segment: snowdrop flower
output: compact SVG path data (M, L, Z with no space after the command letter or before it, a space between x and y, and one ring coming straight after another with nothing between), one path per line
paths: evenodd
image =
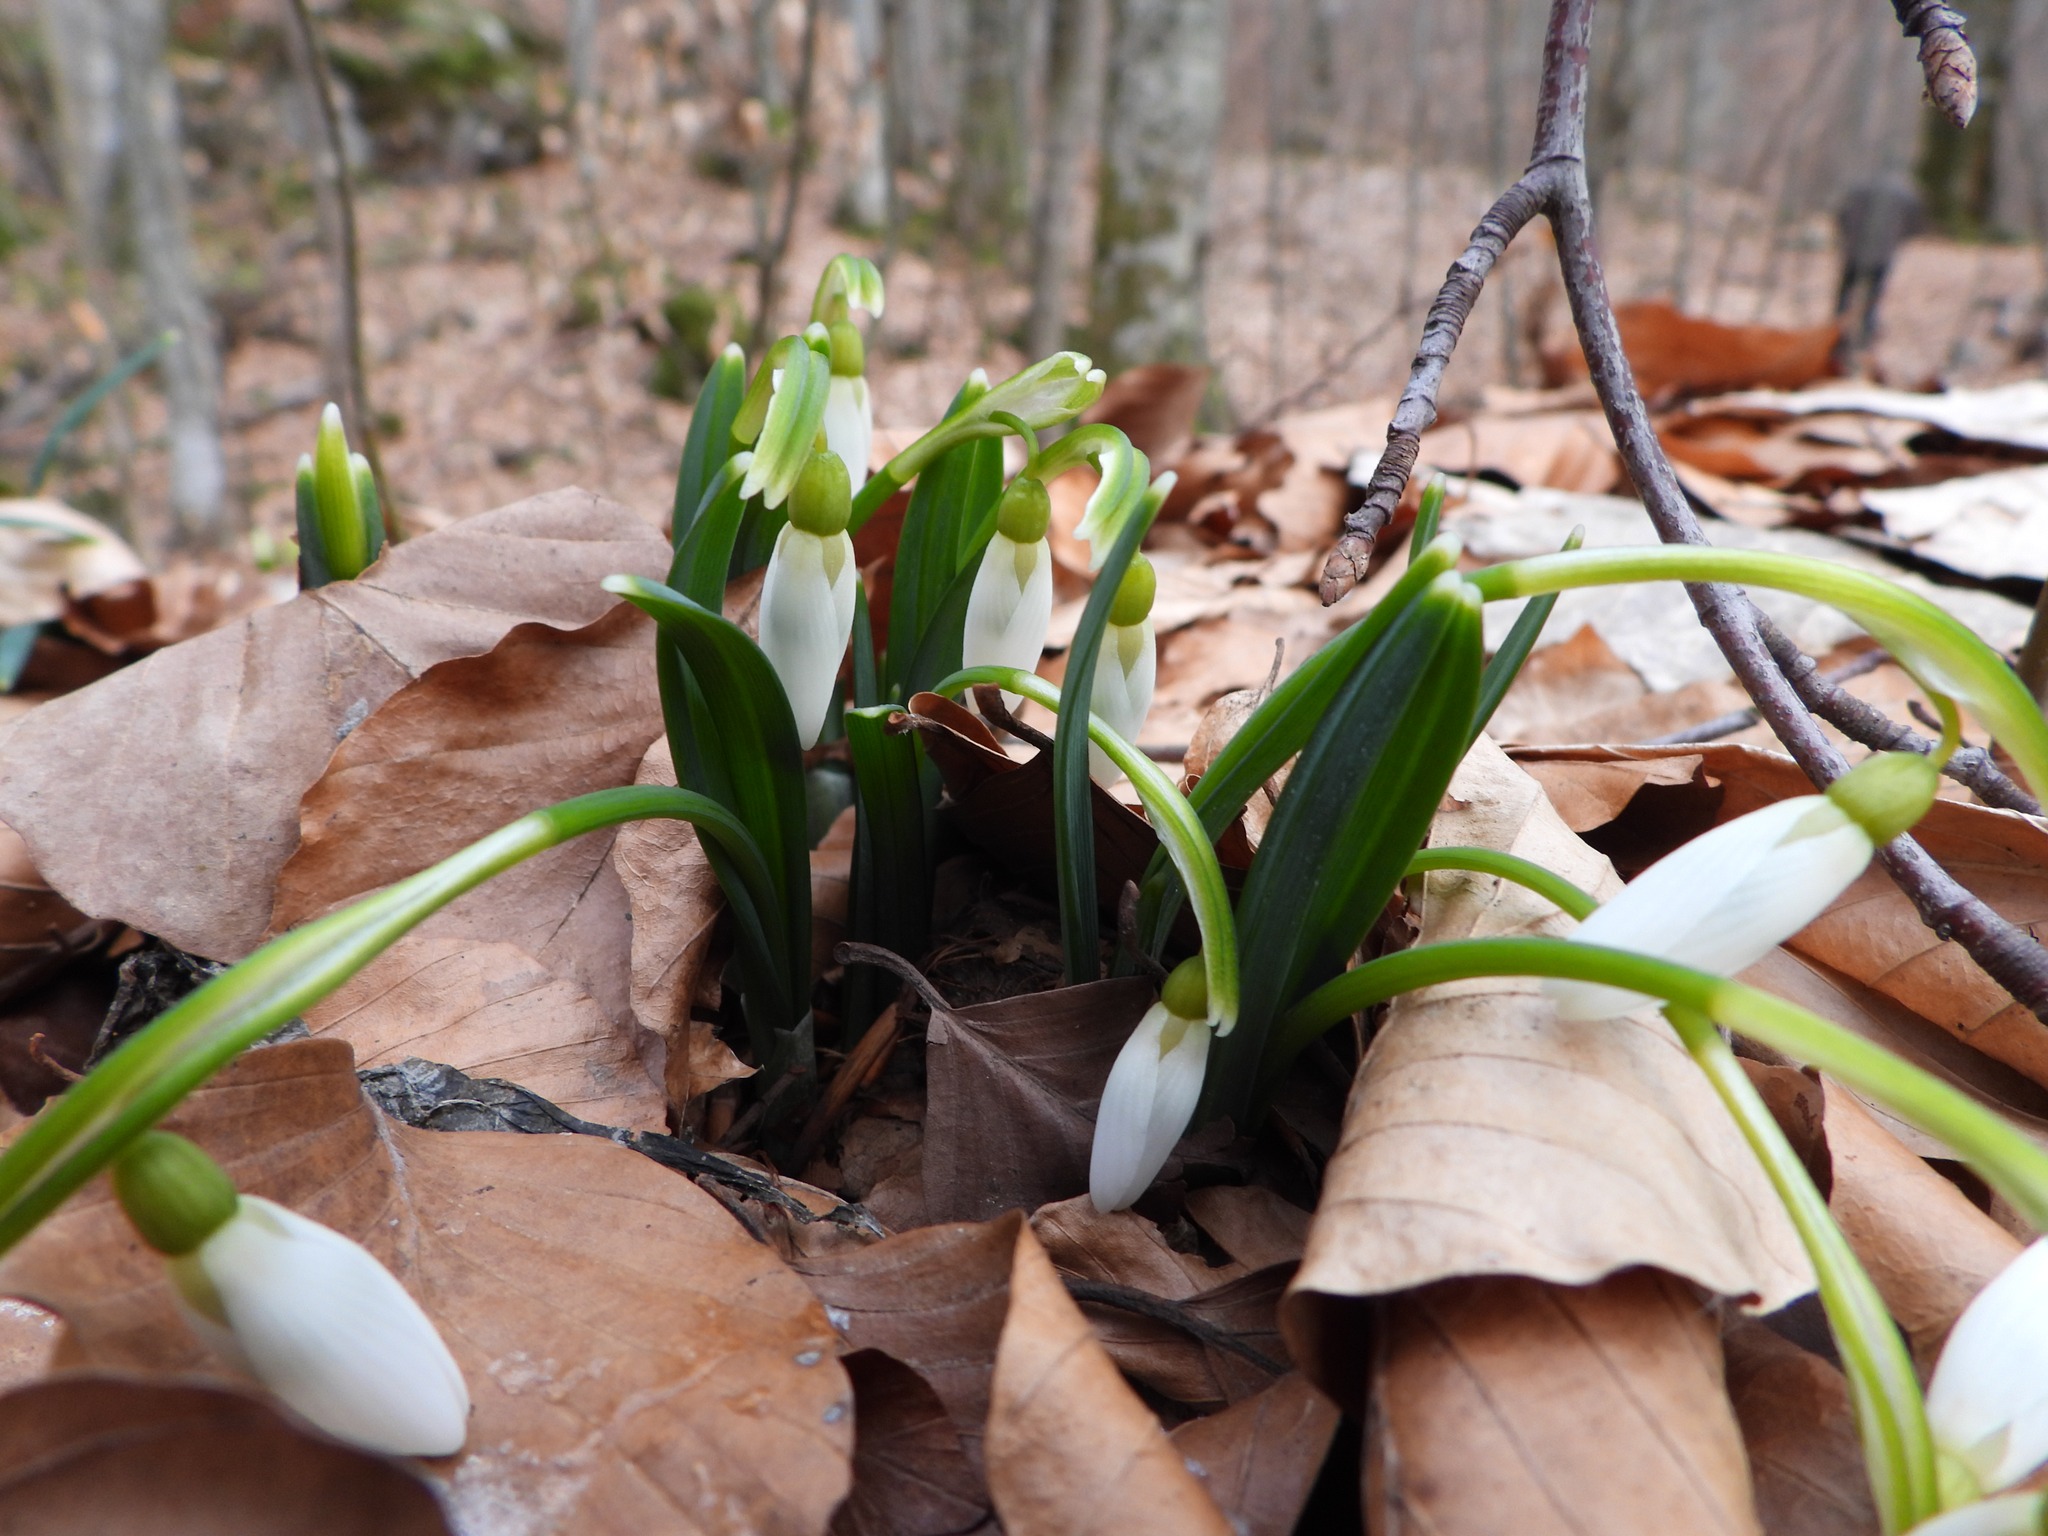
M2032 1492L2001 1496L1953 1508L1913 1527L1908 1536L2039 1536L2048 1529L2048 1495Z
M222 1170L191 1141L152 1131L124 1156L113 1173L117 1196L143 1239L165 1255L169 1274L189 1323L222 1355L244 1368L295 1412L336 1439L386 1455L441 1456L458 1452L466 1438L470 1403L461 1371L428 1317L393 1275L363 1248L334 1231L269 1200L238 1194Z
M1167 978L1158 1002L1145 1014L1112 1067L1098 1107L1090 1168L1090 1198L1102 1213L1129 1207L1145 1192L1182 1135L1196 1107L1202 1088L1211 1033L1205 975L1201 955L1182 962Z
M1005 489L998 508L997 529L988 544L970 592L963 633L962 658L964 666L1001 665L1034 671L1042 653L1053 601L1053 559L1045 536L1050 516L1049 496L1042 482L1022 474ZM1017 696L1004 693L1005 706L1014 711L1020 702Z
M759 609L759 643L784 688L795 722L800 743L806 749L817 743L837 690L839 672L849 641L859 579L852 542L846 530L851 508L850 480L844 461L830 451L813 454L789 495L789 521L778 536L765 574Z
M1693 840L1649 868L1578 927L1573 940L1646 954L1720 975L1731 975L1754 963L1820 915L1865 869L1876 848L1916 823L1934 798L1938 770L1930 759L1910 752L1875 756L1830 786L1825 794L1787 799L1733 820ZM1591 983L1554 979L1543 984L1564 1019L1593 1020L1625 1014L1651 1001L1638 993Z
M1945 1504L2011 1488L2048 1460L2048 1239L2039 1239L2005 1267L1966 1307L1948 1337L1926 1394L1928 1419L1942 1466Z
M859 331L850 320L842 319L830 323L830 383L822 420L829 450L840 458L848 471L851 492L858 493L867 479L873 432L871 398L864 372L864 344Z
M1117 591L1098 655L1090 703L1093 714L1126 740L1135 744L1150 709L1156 681L1156 641L1150 615L1156 590L1156 578L1151 565L1143 555L1135 555ZM1106 753L1090 742L1091 775L1105 787L1122 776Z

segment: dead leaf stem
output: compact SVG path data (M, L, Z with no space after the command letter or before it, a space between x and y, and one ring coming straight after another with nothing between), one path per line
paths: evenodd
M1433 301L1384 452L1360 508L1348 515L1321 579L1324 603L1336 602L1363 578L1375 541L1388 525L1418 455L1421 431L1433 423L1443 374L1487 275L1516 234L1541 212L1552 226L1573 322L1618 452L1663 543L1708 543L1660 442L1625 352L1593 237L1593 210L1583 154L1593 0L1553 0L1547 30L1535 141L1528 169L1488 210ZM1930 928L1955 940L1983 970L2040 1019L2048 1023L2048 952L2026 931L2007 922L1947 873L1910 837L1899 837L1880 854L1886 868ZM1739 587L1698 582L1685 588L1696 611L1764 720L1814 783L1823 787L1847 770L1847 762L1824 735L1809 703L1770 651L1759 612ZM1922 41L1921 57L1939 102L1966 121L1974 102L1974 62L1958 29L1961 17L1930 0L1894 0L1904 28Z
M1271 1358L1229 1330L1208 1321L1180 1303L1132 1287L1068 1276L1061 1276L1067 1292L1076 1302L1108 1306L1169 1325L1202 1343L1230 1353L1277 1377L1286 1373L1287 1365Z

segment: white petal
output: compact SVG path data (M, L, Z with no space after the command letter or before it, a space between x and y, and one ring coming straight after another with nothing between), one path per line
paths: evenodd
M838 689L838 675L850 634L858 577L849 536L842 533L823 538L786 524L779 534L764 580L759 611L759 644L781 682L793 713L801 746L815 745Z
M1149 618L1137 625L1106 625L1090 700L1093 714L1134 746L1151 707L1156 677L1156 639ZM1107 754L1090 742L1091 773L1097 782L1107 787L1123 775Z
M1911 1528L1908 1536L2038 1536L2044 1528L2044 1515L2048 1515L2048 1501L2039 1491L1993 1498L1959 1507L1933 1517Z
M1929 1424L1938 1445L1970 1467L1987 1493L2013 1486L2048 1458L2048 1239L2038 1239L2009 1264L1969 1303L1949 1336L1929 1386L1927 1401Z
M1577 928L1576 941L1637 951L1724 976L1742 970L1811 922L1864 871L1874 850L1868 836L1825 796L1787 799L1727 823L1686 844L1645 871ZM1566 1019L1592 1020L1629 1012L1650 1000L1626 990L1553 979L1543 985Z
M992 536L971 589L963 633L962 656L963 666L1002 665L1033 672L1041 658L1053 601L1053 561L1048 543L1042 539L1020 546L999 531ZM1020 701L1018 696L1004 692L1005 705L1015 711ZM1019 579L1020 562L1028 574Z
M1145 1192L1183 1134L1200 1096L1211 1032L1205 1021L1176 1020L1160 1002L1147 1011L1114 1063L1098 1107L1091 1159L1090 1195L1098 1211L1125 1209ZM1180 1027L1179 1039L1162 1056L1162 1040L1169 1024Z
M834 375L830 380L823 418L823 424L829 450L841 458L849 473L852 491L858 494L868 477L872 438L872 414L869 387L865 378Z
M242 1359L263 1384L297 1413L336 1438L385 1454L433 1456L457 1452L466 1437L470 1403L461 1372L431 1321L390 1272L361 1247L331 1229L266 1200L244 1195L237 1215L179 1264L196 1267L210 1283Z

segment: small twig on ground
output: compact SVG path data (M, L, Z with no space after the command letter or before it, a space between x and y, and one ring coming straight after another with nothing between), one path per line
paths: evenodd
M1757 723L1761 715L1753 705L1714 718L1695 726L1644 739L1639 745L1665 746L1707 743L1742 731ZM1821 676L1823 681L1838 684L1868 673L1889 660L1888 653L1873 648L1860 654L1845 665Z
M1020 722L1008 708L1001 690L993 686L981 685L974 689L976 705L985 722L996 729L1003 731L1043 752L1052 749L1052 738Z
M1263 1353L1235 1334L1192 1312L1184 1305L1130 1287L1062 1275L1064 1286L1076 1302L1107 1306L1171 1326L1202 1343L1240 1357L1276 1377L1286 1372L1287 1366Z
M356 450L367 459L378 493L387 538L395 542L403 536L389 484L384 473L370 409L362 341L359 249L351 179L324 53L305 0L287 0L292 24L287 30L292 54L317 120L321 144L313 156L313 180L335 277L337 313L332 350L343 411Z
M1362 506L1348 516L1321 580L1323 602L1336 602L1365 575L1374 542L1390 521L1417 456L1420 433L1434 422L1443 373L1487 275L1513 236L1540 212L1552 225L1573 322L1618 452L1659 535L1665 543L1708 543L1659 440L1623 349L1596 246L1583 152L1593 0L1553 0L1547 31L1535 139L1528 171L1489 209L1431 305L1409 378ZM1879 855L1898 886L1941 939L1954 939L1981 968L2038 1017L2048 1022L2048 950L1955 882L1911 837L1900 837ZM1762 616L1738 586L1689 583L1687 596L1764 720L1813 782L1824 787L1848 768L1765 642ZM1922 41L1922 62L1945 91L1944 109L1961 110L1960 74L1969 55L1955 27L1960 18L1929 0L1894 0L1904 26ZM1967 70L1974 98L1974 63Z

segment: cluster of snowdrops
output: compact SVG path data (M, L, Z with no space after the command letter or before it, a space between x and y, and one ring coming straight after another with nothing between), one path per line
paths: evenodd
M1379 604L1280 682L1188 791L1135 748L1154 691L1153 576L1139 546L1170 485L1114 427L1073 425L1104 383L1083 355L1061 352L996 385L971 376L941 423L871 473L872 413L860 319L883 311L881 277L864 259L838 257L821 278L809 327L748 360L729 347L705 385L680 456L668 581L619 575L605 585L655 618L654 656L679 784L605 791L534 811L432 868L281 937L166 1012L38 1115L0 1159L0 1250L19 1239L96 1173L110 1169L123 1210L164 1260L192 1327L305 1418L340 1439L395 1455L448 1456L464 1445L469 1403L461 1371L426 1315L390 1273L351 1240L235 1187L202 1150L153 1126L220 1066L329 992L431 911L529 855L604 825L667 816L694 823L731 911L746 1041L786 1120L815 1086L805 752L843 736L857 807L850 936L916 958L929 923L931 826L943 793L904 714L918 693L968 695L1000 724L1021 697L1053 710L1054 831L1066 979L1102 973L1090 783L1129 783L1160 843L1139 890L1137 945L1165 981L1110 1071L1097 1114L1089 1184L1099 1208L1124 1208L1143 1195L1190 1124L1223 1115L1249 1126L1294 1056L1336 1022L1411 989L1476 975L1540 975L1561 1016L1584 1026L1659 1005L1755 1150L1809 1251L1854 1399L1876 1501L1887 1531L2014 1532L2048 1529L2044 1494L2011 1491L2048 1458L2048 1245L2030 1246L1962 1315L1925 1396L1872 1284L1729 1049L1731 1031L1825 1070L1945 1143L2038 1227L2048 1228L2048 1157L1997 1115L1823 1019L1729 979L1817 916L1930 804L1965 708L1997 738L2037 792L2048 791L2048 724L2002 660L1932 605L1878 578L1793 557L1692 548L1576 550L1466 573L1426 494L1404 573ZM1934 756L1878 754L1819 794L1779 802L1689 842L1602 906L1550 871L1494 850L1423 847L1446 785L1530 650L1557 592L1569 587L1652 580L1719 580L1785 588L1840 608L1878 638L1926 690L1947 727ZM1363 937L1405 877L1455 867L1526 885L1580 920L1571 939L1468 939L1358 960ZM383 545L374 485L330 407L298 478L301 578L308 586L358 576ZM1084 466L1098 477L1080 528L1096 575L1058 689L1035 675L1053 607L1048 483ZM871 623L851 533L907 488L885 633ZM1292 765L1234 902L1214 852L1253 792ZM850 967L837 1028L849 1049L882 1000L879 973ZM756 641L721 614L727 582L764 565ZM1529 599L1507 641L1488 659L1479 636L1484 602ZM1005 438L1021 449L1021 468L1005 475Z

